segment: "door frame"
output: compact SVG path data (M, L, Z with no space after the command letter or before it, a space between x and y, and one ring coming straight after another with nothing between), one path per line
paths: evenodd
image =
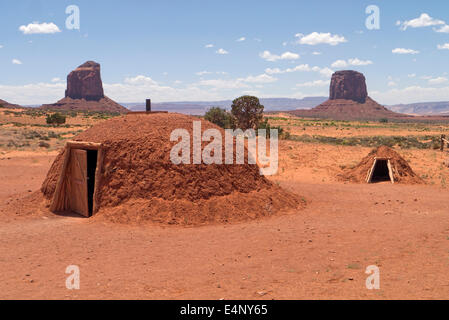
M370 170L369 170L367 175L366 180L367 183L371 183L375 168L376 168L377 162L378 161L386 161L389 173L390 182L393 184L395 183L394 178L393 172L390 160L390 158L375 157L372 165Z
M99 187L101 180L101 176L103 161L103 147L101 143L97 143L77 141L68 141L65 146L64 153L64 159L63 163L50 206L50 211L55 212L60 212L69 209L69 205L67 195L67 181L69 177L67 175L67 169L70 162L71 149L93 150L97 150L97 162L95 174L95 182L93 198L93 202L92 215L96 214L99 209L99 203L98 199L99 191Z

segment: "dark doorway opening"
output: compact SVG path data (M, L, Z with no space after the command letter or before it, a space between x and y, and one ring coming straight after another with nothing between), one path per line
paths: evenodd
M372 183L387 181L391 181L390 174L388 166L388 160L382 159L376 159L376 161L373 172L371 180Z
M95 187L95 176L97 164L98 151L96 150L87 150L87 182L88 200L88 204L89 216L92 216L93 210L93 199Z

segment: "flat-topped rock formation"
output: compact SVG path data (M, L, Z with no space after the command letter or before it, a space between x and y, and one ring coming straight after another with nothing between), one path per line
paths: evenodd
M294 115L302 117L322 118L338 120L373 120L385 118L387 119L398 118L413 118L410 116L398 113L392 111L379 104L368 96L366 82L364 75L358 72L349 70L335 72L332 76L330 87L330 94L328 100L314 108L309 110L300 109L288 112Z
M105 97L102 84L100 69L100 64L92 61L88 61L80 66L69 74L67 78L67 88L65 94L65 98L78 99L84 99L88 101L98 101Z
M41 108L49 110L82 111L125 113L129 111L129 110L104 95L101 77L101 72L100 64L93 61L88 61L77 68L68 75L67 80L67 87L64 98L53 104L42 105Z
M365 103L366 99L368 96L365 78L363 74L355 71L349 70L339 71L334 73L331 80L330 89L330 93L329 100L339 100L337 99L352 100L361 103Z

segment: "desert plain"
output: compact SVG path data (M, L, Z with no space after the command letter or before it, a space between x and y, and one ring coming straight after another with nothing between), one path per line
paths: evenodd
M57 215L45 210L22 210L23 203L32 203L54 159L67 140L90 127L113 116L93 113L74 112L63 126L46 125L44 111L37 112L2 108L0 115L0 299L449 299L449 239L448 154L439 150L438 137L449 132L445 123L373 121L337 121L299 118L286 113L266 115L271 124L282 127L290 133L288 139L279 141L279 169L277 174L267 178L283 188L299 195L305 204L304 208L286 211L274 216L246 222L189 227L152 224L121 224L98 218L88 219L77 216ZM424 184L404 185L385 182L370 184L351 183L340 178L343 171L356 166L376 145L389 144L407 161ZM66 267L75 264L80 267L80 290L67 290L66 285ZM368 290L365 283L367 276L365 270L371 264L380 268L380 290Z

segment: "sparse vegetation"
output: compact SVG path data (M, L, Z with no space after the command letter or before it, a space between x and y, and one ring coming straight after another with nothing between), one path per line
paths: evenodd
M280 126L271 126L268 120L269 119L266 119L260 123L258 127L258 129L266 129L266 134L267 138L269 138L271 134L270 133L272 129L277 130L278 130L278 138L281 139L287 139L290 137L290 133L282 127Z
M391 147L398 147L404 149L416 148L419 149L431 149L439 140L439 136L372 136L350 137L333 137L318 135L309 135L306 134L302 135L290 135L289 140L311 143L321 143L334 145L349 146L377 147L383 145Z
M232 115L224 109L217 107L211 107L206 113L204 117L207 120L221 127L226 129L231 128L233 127L234 119Z
M58 125L64 124L66 121L66 116L61 114L62 113L53 113L55 114L48 115L46 119L47 124L51 124Z

